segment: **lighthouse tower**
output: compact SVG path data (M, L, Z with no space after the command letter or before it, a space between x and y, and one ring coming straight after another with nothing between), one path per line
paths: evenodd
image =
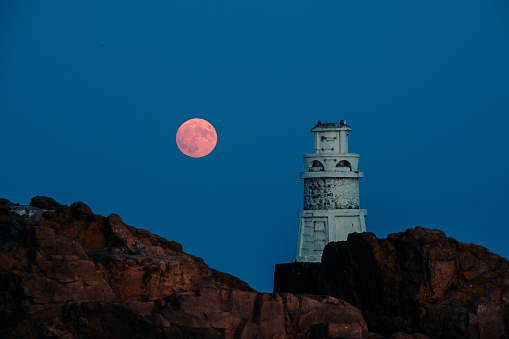
M304 209L299 212L299 228L296 255L293 262L320 262L325 245L330 242L346 240L349 233L366 231L365 220L368 211L359 207L359 178L363 178L363 172L358 171L359 154L348 153L348 134L351 129L343 120L339 123L327 123L323 124L319 121L317 125L310 130L314 133L314 154L304 154L304 172L300 173L300 178L304 180Z

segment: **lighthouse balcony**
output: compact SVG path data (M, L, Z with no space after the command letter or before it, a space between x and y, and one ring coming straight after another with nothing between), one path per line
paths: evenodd
M324 171L324 168L322 167L312 167L307 170L310 172L317 172Z
M360 178L364 177L364 173L361 171L353 171L339 170L327 171L321 170L323 171L309 171L300 173L300 179L319 178Z

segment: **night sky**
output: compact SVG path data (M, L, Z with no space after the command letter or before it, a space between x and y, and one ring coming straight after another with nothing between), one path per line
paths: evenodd
M350 127L349 152L360 154L360 204L368 210L366 229L381 237L417 226L438 228L459 241L478 244L508 258L509 182L509 0L345 1L155 1L44 1L0 0L0 145L2 149L0 172L0 197L26 205L34 195L50 196L66 205L82 200L98 214L118 213L126 223L181 243L186 252L202 257L212 267L239 277L261 292L272 292L274 264L290 262L295 254L299 210L303 208L302 154L314 152L311 129L318 121L337 122L344 118ZM190 118L202 118L213 124L218 134L217 148L205 158L190 158L181 153L174 142L178 127Z

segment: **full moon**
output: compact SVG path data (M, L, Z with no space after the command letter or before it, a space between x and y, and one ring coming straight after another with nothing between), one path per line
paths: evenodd
M205 120L197 118L193 118L183 123L178 129L176 137L176 142L179 149L186 155L194 158L198 158L206 156L215 148L217 141L217 134L213 126Z

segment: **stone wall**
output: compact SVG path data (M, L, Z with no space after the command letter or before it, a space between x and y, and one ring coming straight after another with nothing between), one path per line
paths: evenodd
M358 178L310 178L304 180L304 209L307 210L345 209L359 209L359 185Z

